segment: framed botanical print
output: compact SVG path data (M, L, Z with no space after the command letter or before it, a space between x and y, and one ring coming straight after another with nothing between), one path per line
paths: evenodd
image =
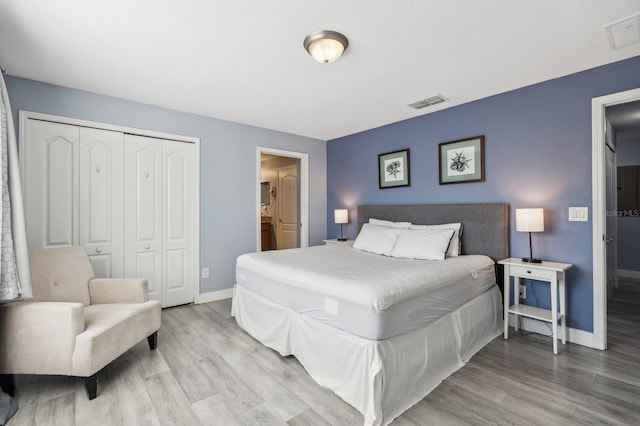
M382 189L386 188L408 186L410 185L409 154L409 149L405 149L397 151L391 152L378 155L379 177L379 188Z
M474 182L481 182L485 180L484 167L484 136L473 137L439 144L439 184L446 184Z

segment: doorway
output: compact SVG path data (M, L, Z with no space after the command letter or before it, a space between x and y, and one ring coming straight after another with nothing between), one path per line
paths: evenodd
M609 293L607 283L611 281L611 275L618 272L610 269L616 267L611 255L611 251L616 249L611 239L615 237L615 228L618 224L608 219L613 214L611 198L615 198L616 194L611 192L618 190L612 184L615 175L611 170L615 165L615 159L612 166L610 149L607 145L607 135L612 132L610 128L607 132L606 108L640 100L640 89L626 91L592 99L592 168L593 174L592 183L593 233L592 237L593 245L593 347L602 350L607 349L607 297Z
M303 247L308 247L308 154L289 151L284 151L257 147L257 207L258 215L257 250L261 251Z

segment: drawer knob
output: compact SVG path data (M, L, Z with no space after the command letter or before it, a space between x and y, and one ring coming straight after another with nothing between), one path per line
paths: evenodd
M98 253L102 253L102 249L101 248L97 248L96 251Z
M526 273L531 274L531 271L529 270L526 271L528 272Z

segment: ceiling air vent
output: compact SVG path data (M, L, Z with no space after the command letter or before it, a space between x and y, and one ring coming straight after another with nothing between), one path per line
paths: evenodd
M612 49L616 49L640 42L640 13L605 26L605 30L607 34Z
M420 109L434 105L445 101L446 100L443 96L439 95L438 95L422 100L418 101L409 105L415 109Z

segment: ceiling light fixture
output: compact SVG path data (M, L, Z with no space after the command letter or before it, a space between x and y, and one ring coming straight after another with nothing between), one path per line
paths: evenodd
M322 31L315 32L305 37L303 44L305 49L313 58L322 63L331 63L338 59L348 47L348 39L342 34L334 31L324 30Z

